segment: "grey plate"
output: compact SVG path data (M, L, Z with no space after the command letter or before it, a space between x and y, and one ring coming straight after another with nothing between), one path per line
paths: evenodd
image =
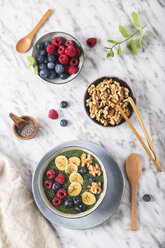
M124 189L124 179L123 174L120 168L113 158L112 158L110 154L101 147L95 144L83 141L71 141L62 144L56 147L50 151L42 158L37 167L35 171L33 176L32 185L33 195L37 205L40 210L45 217L54 224L60 225L66 228L75 229L84 229L93 227L98 225L104 222L112 216L119 206L123 195ZM43 165L51 155L60 149L65 147L69 147L71 146L77 146L86 148L90 150L98 156L104 165L107 174L108 182L107 191L103 201L99 207L95 211L88 215L84 217L76 219L68 219L57 215L48 209L42 200L39 193L38 184L38 178L40 170Z

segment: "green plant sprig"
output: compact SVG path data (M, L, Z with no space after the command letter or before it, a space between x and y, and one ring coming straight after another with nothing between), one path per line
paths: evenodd
M38 66L36 61L35 58L34 58L31 56L27 56L27 60L30 62L29 66L33 66L34 70L34 74L37 75L38 73Z
M132 38L138 34L140 34L139 38L138 43L139 48L141 48L142 37L142 33L144 29L146 26L139 25L138 21L138 17L137 13L133 12L132 13L132 18L137 28L137 29L133 34L129 35L126 30L122 25L119 25L119 30L122 35L125 39L119 42L114 40L106 40L110 43L115 44L110 47L103 47L106 49L110 50L107 54L107 58L112 57L114 57L114 53L113 48L117 46L118 46L117 51L117 53L120 57L121 53L121 48L120 44L121 44L129 40L129 47L132 53L132 54L136 55L137 53L137 47L134 39Z

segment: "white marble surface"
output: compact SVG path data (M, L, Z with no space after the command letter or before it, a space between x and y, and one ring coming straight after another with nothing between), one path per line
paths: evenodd
M124 163L128 155L133 152L139 153L143 161L143 171L138 188L137 206L138 218L138 232L130 232L130 191L127 179L124 198L118 210L111 220L93 229L81 231L75 231L56 226L55 229L63 248L100 248L104 247L117 248L161 248L165 247L165 210L164 206L165 196L165 172L158 173L154 166L129 128L126 123L116 128L105 128L97 126L86 116L83 106L83 97L88 84L99 76L108 75L115 75L125 79L131 84L136 93L137 105L155 147L163 169L164 169L165 123L165 85L164 53L165 39L164 23L165 19L165 2L161 0L132 1L110 0L99 1L85 0L60 0L56 1L50 0L17 1L7 0L0 0L0 34L1 38L0 47L0 112L1 116L0 127L0 150L9 156L15 162L30 191L31 189L31 178L36 165L43 155L53 147L65 141L80 139L94 142L103 146L114 155L124 172ZM39 77L34 75L25 58L31 51L26 54L18 54L15 50L16 42L23 36L30 31L48 8L54 9L54 13L39 31L34 41L47 32L56 31L62 31L70 33L81 42L86 54L84 67L79 77L73 81L65 85L58 86L45 83ZM130 25L130 15L134 10L140 13L140 20L147 25L142 44L142 49L137 56L132 56L125 46L122 57L116 56L112 59L106 59L103 47L108 39L122 39L118 29L119 24L128 26L130 31L134 28ZM21 141L14 136L12 130L12 123L8 116L11 111L19 115L26 114L31 115L38 121L39 129L36 138L28 141ZM85 43L86 39L92 36L98 38L98 45L92 49L88 48ZM59 113L60 118L54 121L47 117L49 108L55 108ZM69 120L69 126L65 128L60 127L59 123L62 116ZM61 100L68 100L70 107L61 111L59 104ZM148 203L143 202L142 197L146 192L152 195L152 201ZM135 115L132 119L133 124L139 129Z

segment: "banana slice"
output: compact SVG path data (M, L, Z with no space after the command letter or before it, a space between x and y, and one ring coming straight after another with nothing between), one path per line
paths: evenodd
M80 164L80 159L77 157L70 157L69 160L69 164L72 163L76 165L77 166L81 165Z
M65 169L65 172L69 174L76 173L78 169L78 168L75 164L71 163L72 164L68 164Z
M92 193L88 192L84 192L82 195L82 202L87 205L91 205L95 203L96 202L96 198L95 197Z
M67 165L68 163L68 161L66 157L62 155L61 155L57 157L56 156L55 163L56 167L60 170L63 171Z
M70 184L68 188L68 194L71 196L76 196L80 194L82 188L80 183L78 182L74 182Z
M77 182L81 184L83 184L83 180L82 176L78 173L72 173L69 178L70 182L73 183L73 182Z

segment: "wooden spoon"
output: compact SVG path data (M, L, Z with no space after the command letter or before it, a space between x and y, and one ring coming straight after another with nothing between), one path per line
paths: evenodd
M126 163L126 171L129 182L130 182L132 195L131 200L132 207L131 212L131 229L132 231L136 231L137 229L137 224L136 207L136 185L137 187L138 180L141 174L142 168L142 163L141 159L138 154L133 153L127 158Z
M44 15L35 27L30 33L20 40L18 42L16 46L16 48L17 52L22 53L26 52L30 47L33 39L34 37L34 36L38 30L44 23L52 13L52 11L50 8Z
M28 121L25 120L19 117L12 113L10 113L9 116L14 122L16 126L19 130L22 130L24 126L25 126L29 124Z

